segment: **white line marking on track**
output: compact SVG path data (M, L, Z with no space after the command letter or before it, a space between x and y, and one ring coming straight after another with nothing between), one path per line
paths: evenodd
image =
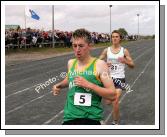
M8 114L9 114L19 109L20 109L26 105L27 105L35 101L44 97L52 92L52 91L49 92L36 98L24 104L13 109L8 111L8 112L5 113Z
M12 85L16 83L20 83L18 82L23 81L34 78L34 76L30 76L32 77L29 77L25 79L20 80L12 83L6 84L5 87L11 86ZM59 68L54 70L49 71L39 75L36 76L39 77L43 75L47 75L45 74L56 71L63 70L61 69L65 67L63 66Z
M42 125L47 125L48 124L55 119L61 115L64 111L65 110L61 110L61 111L50 119L43 123Z
M19 93L21 93L30 89L39 85L41 84L36 84L38 85L34 85L30 87L24 89L13 93L6 96L5 97L6 100L8 98Z

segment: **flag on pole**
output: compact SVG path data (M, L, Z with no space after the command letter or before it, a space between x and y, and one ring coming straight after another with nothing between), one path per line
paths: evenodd
M38 13L33 12L35 11L27 7L25 9L25 13L27 16L32 18L36 20L39 20L41 18L36 14Z

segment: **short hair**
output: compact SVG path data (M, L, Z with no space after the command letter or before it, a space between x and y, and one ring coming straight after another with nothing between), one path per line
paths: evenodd
M91 43L92 42L91 39L91 33L87 30L83 28L79 29L78 29L73 32L72 36L74 39L79 38L84 38L87 43Z
M122 40L122 35L118 30L114 30L111 35L111 37L113 33L115 33L119 34L119 35Z

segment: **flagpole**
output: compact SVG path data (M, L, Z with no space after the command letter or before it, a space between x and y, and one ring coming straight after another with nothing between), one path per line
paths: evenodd
M52 46L54 49L54 5L52 5Z
M24 5L24 17L25 29L25 50L26 48L26 15L25 10L26 10Z

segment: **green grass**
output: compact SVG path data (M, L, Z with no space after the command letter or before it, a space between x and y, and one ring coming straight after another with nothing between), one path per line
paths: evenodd
M99 43L94 45L93 47L107 47L111 45L110 42L105 42L107 43ZM127 44L129 42L127 41L123 41L122 40L121 45Z
M72 51L72 48L68 48L56 47L57 48L45 47L40 48L38 47L33 47L31 48L26 48L28 49L20 48L22 49L16 48L18 49L12 49L6 50L5 54L7 55L12 54L17 54L15 53L19 54L23 54L38 53L46 54L53 53L61 53L68 52Z
M58 46L60 47L51 48L53 47L44 47L40 48L38 47L26 48L28 49L22 48L12 49L6 50L5 54L7 55L12 54L25 54L36 53L49 54L64 53L73 51L72 47L70 48L62 47ZM99 47L107 47L111 45L110 42L105 42L107 43L102 43L94 44L93 46L94 48ZM128 41L122 41L122 44L128 43Z

